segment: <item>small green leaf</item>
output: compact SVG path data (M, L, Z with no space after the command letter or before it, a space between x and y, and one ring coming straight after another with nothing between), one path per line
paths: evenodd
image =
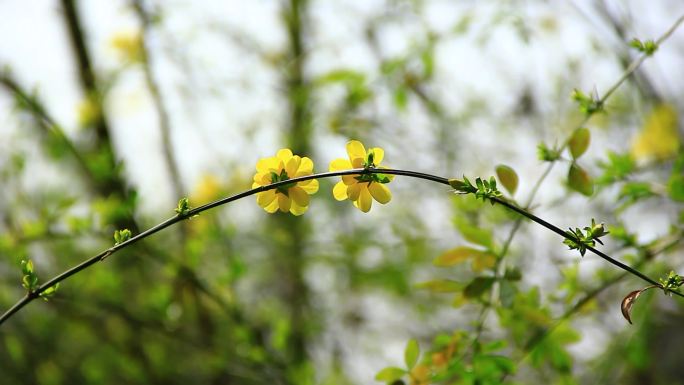
M463 236L466 240L472 243L483 246L489 249L493 248L493 237L491 231L471 225L464 221L458 221L458 223L456 224L459 231Z
M417 362L420 351L418 342L414 339L410 339L407 343L404 354L405 363L407 368L410 371L414 367Z
M647 40L644 42L637 38L635 38L628 44L632 47L645 54L649 56L653 55L658 48L658 46L656 42L652 40Z
M684 284L684 277L680 276L673 271L670 271L668 275L665 279L659 278L660 283L662 288L667 292L676 290Z
M597 183L604 184L610 184L620 180L626 179L636 166L635 161L629 153L621 154L615 153L611 151L608 151L608 161L600 161L599 166L604 170L603 174L598 178Z
M123 229L119 230L115 230L114 235L115 245L118 245L127 241L131 238L132 234L130 230L126 229Z
M21 260L21 266L23 275L22 278L22 286L30 292L35 291L38 287L38 278L35 273L33 264L31 260Z
M496 173L499 180L506 190L513 196L517 190L519 180L517 174L511 167L504 165L498 165L496 168Z
M437 279L439 280L434 280L422 282L415 285L418 289L426 289L436 293L441 293L460 292L463 288L463 284L459 282L451 280L445 279Z
M515 296L518 291L517 286L513 284L508 280L503 280L501 284L499 292L499 298L503 307L510 308L513 304Z
M375 153L374 152L372 149L369 149L366 158L366 163L367 167L371 167L374 166Z
M583 154L584 154L588 147L590 142L590 131L586 128L581 127L575 130L569 140L568 145L573 158L577 159Z
M676 201L680 202L684 202L684 175L677 175L673 172L668 182L667 189L670 198Z
M179 200L177 207L174 211L179 215L183 215L187 213L187 212L190 208L189 203L189 199L186 197L184 197ZM273 172L271 172L272 179L276 178L276 183L278 180L278 175Z
M543 142L540 142L537 147L537 154L539 159L543 161L549 162L553 162L559 159L561 155L559 150L556 147L550 148Z
M397 108L401 111L405 111L408 103L408 97L407 88L403 86L400 86L395 89L394 94L394 103Z
M504 279L511 281L517 281L521 279L522 275L521 271L517 268L513 267L514 268L507 268L504 275Z
M24 275L22 278L22 283L23 287L29 291L33 292L36 288L38 285L38 278L35 274L31 274L29 275Z
M577 164L573 162L569 170L568 175L568 183L569 187L576 191L577 191L586 196L591 196L593 193L593 182L591 178L587 172Z
M449 183L451 187L455 189L459 193L464 194L473 193L478 190L472 185L468 179L464 176L463 180L455 179L449 179Z
M474 256L472 262L471 266L473 271L479 273L486 269L490 269L496 266L497 259L492 253L482 252L478 255Z
M643 48L643 43L641 40L637 38L633 38L630 42L629 45L634 48L641 51Z
M33 274L34 270L33 263L31 260L22 260L21 263L22 272L24 275L28 275Z
M581 112L582 112L588 116L590 116L597 112L603 111L603 101L596 94L586 95L582 91L575 89L573 92L572 97L578 104Z
M374 173L376 174L372 174L372 176L375 181L379 183L386 184L390 182L391 181L389 177L387 175L380 173Z
M508 344L506 340L496 340L491 342L490 342L481 347L481 352L484 353L489 353L506 348Z
M495 277L477 277L467 285L463 292L466 297L471 298L475 298L480 297L484 293L491 288L495 280Z
M453 178L448 180L451 187L455 189L460 191L464 186L465 188L465 182L458 179Z
M406 374L406 371L403 369L395 367L386 367L376 374L375 379L376 381L392 382L398 380Z
M434 265L440 267L447 267L451 266L467 261L467 260L478 256L484 252L473 248L462 246L460 246L449 250L440 255L432 261Z
M55 294L59 287L59 283L56 283L56 284L48 288L42 292L40 293L40 297L41 297L46 301L48 301Z

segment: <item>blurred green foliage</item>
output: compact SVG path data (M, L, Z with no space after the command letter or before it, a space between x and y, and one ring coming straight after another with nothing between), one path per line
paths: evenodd
M427 24L426 1L388 1L374 17L369 17L360 39L372 58L372 69L348 68L343 64L316 74L307 66L316 52L313 8L324 2L293 0L277 3L283 46L262 56L280 81L282 110L277 141L317 160L317 172L336 155L324 153L317 146L329 138L370 140L387 148L386 163L439 174L458 165L459 174L497 176L452 184L463 196L398 177L394 201L366 216L332 200L329 181L321 181L321 192L305 217L293 218L283 214L268 219L254 203L251 209L261 217L246 217L233 206L216 209L141 241L41 294L47 301L35 301L0 326L0 384L340 384L382 382L393 384L514 384L635 383L668 384L681 382L682 301L649 291L631 308L633 327L620 318L616 303L642 284L628 275L569 252L556 237L548 247L544 230L485 200L503 196L539 214L549 211L578 239L565 245L582 253L606 234L604 251L653 276L662 276L662 286L675 290L681 285L684 226L684 150L681 131L682 94L658 94L644 76L621 86L613 103L575 89L572 67L558 69L558 110L549 115L535 95L526 92L502 114L486 98L458 89L460 111L440 87L445 73L459 70L440 66L440 45L472 37L483 50L496 33L508 33L526 44L557 29L561 21L549 14L535 21L510 2L497 3L489 18L468 9L444 33ZM26 133L0 153L0 302L2 312L51 277L173 215L174 206L159 214L146 211L125 170L140 166L113 144L115 115L106 101L120 74L141 67L154 71L146 51L145 34L135 34L115 40L126 60L114 74L96 70L87 44L73 44L73 61L83 95L78 130L66 130L50 114L39 93L21 85L12 71L0 70L0 90L15 102L10 120ZM238 171L252 168L263 148L250 148L239 166L228 165L224 173L203 178L174 209L179 216L200 205L247 189L251 177ZM419 20L413 39L402 53L385 51L380 35L411 20ZM87 43L88 28L99 28L82 12L59 14L74 43ZM154 29L164 25L164 13L175 4L133 2ZM617 36L627 49L656 58L668 45ZM495 150L479 150L481 125L496 126ZM624 70L630 65L599 41L598 47ZM604 342L589 353L579 350L598 334ZM535 158L535 143L539 143L533 171L514 165ZM597 5L596 13L608 24L618 22ZM656 230L644 233L643 221L662 221ZM80 9L77 1L61 0L61 10ZM526 127L546 127L550 121L570 122L524 133ZM607 222L583 228L577 228L595 217ZM534 187L540 175L548 189ZM409 130L415 122L414 113L425 122ZM616 24L615 33L623 33L627 25ZM526 135L534 141L507 141ZM415 141L415 132L429 145ZM538 192L538 200L523 201Z

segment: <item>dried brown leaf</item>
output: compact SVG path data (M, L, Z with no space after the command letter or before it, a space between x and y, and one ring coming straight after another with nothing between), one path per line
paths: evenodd
M650 289L659 286L653 285L637 290L631 292L622 300L621 305L621 311L625 319L631 324L632 324L631 318L631 314L632 308L638 297L644 292Z

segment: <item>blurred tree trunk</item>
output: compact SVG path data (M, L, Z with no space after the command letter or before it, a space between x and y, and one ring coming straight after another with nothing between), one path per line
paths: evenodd
M285 134L287 146L296 154L310 157L312 129L311 104L310 96L311 88L305 74L306 50L304 46L305 42L308 4L308 0L290 0L284 3L281 11L288 38L288 44L285 59L284 83L289 112L289 125ZM296 217L289 214L278 216L276 225L287 232L286 240L283 249L282 267L284 283L283 299L290 307L289 321L290 325L290 333L287 345L289 358L294 368L299 368L308 361L307 346L311 324L309 308L309 290L304 279L306 255L307 229L302 217Z
M129 213L128 217L119 219L114 225L119 228L128 228L135 233L139 232L139 228L133 216L135 203L135 191L128 186L121 173L121 163L117 159L111 139L112 132L103 103L104 96L99 86L98 79L93 67L90 53L86 42L85 33L80 17L77 0L61 0L64 22L73 51L78 71L78 77L83 94L91 103L95 103L98 114L92 125L94 132L93 146L88 151L84 151L96 184L95 189L103 198L114 194L126 205Z

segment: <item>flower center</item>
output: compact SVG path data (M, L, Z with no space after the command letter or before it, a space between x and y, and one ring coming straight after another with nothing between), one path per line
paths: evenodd
M271 184L275 183L285 181L290 179L285 169L281 169L280 175L274 172L271 172ZM286 183L276 188L277 191L284 194L284 195L288 196L288 192L289 188L294 187L297 183Z

